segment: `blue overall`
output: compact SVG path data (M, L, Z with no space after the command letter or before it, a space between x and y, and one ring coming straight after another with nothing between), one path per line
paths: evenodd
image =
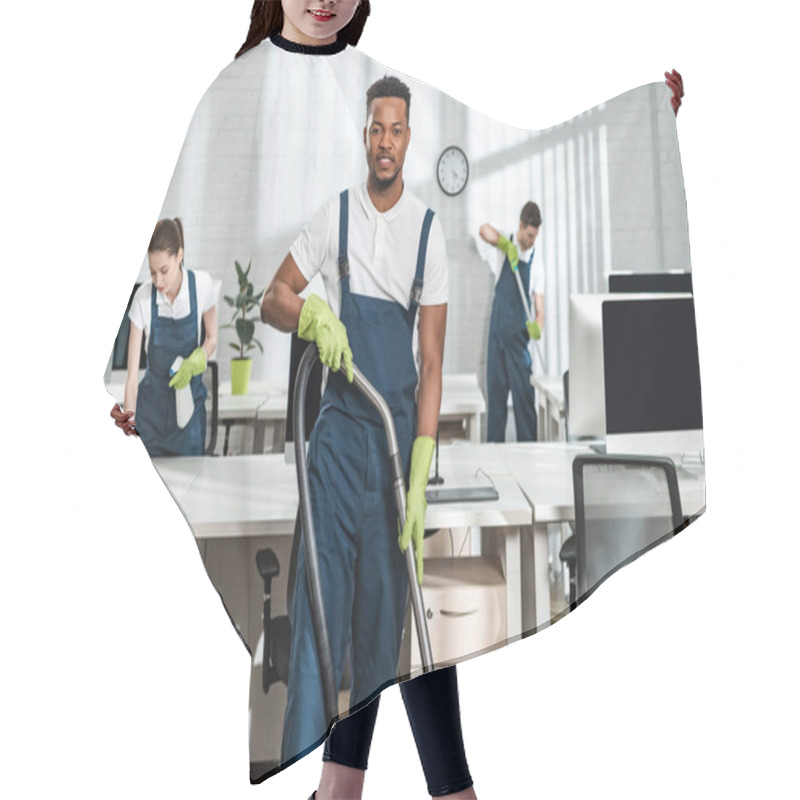
M335 672L335 685L339 687L347 649L351 647L352 682L351 708L395 681L409 584L404 557L398 546L398 521L385 434L379 415L358 390L348 383L342 372L329 372L318 418L310 439L308 459L311 501L319 558L320 577ZM348 254L348 191L340 194L339 265L341 296L340 318L345 326L354 361L391 408L406 474L416 429L416 388L418 379L413 352L413 331L423 284L428 236L434 212L427 210L419 243L415 277L408 309L393 301L354 294L350 290ZM305 575L305 550L301 539L292 609L292 633L287 703L282 744L283 763L309 751L324 738L330 720L326 720Z
M496 284L490 320L489 340L487 362L487 384L488 406L487 438L489 442L504 442L507 417L507 404L509 389L512 395L517 441L537 441L537 420L535 394L530 382L532 362L528 348L529 338L526 326L527 316L510 263L507 256L503 263L500 277ZM530 277L533 251L528 262L520 260L518 268L526 296L529 296Z
M206 422L205 401L207 394L201 375L192 377L190 384L195 405L194 413L186 427L182 429L177 426L175 390L169 387L170 369L177 356L188 357L198 345L198 318L195 274L190 270L186 270L190 300L190 314L179 320L159 317L156 300L157 290L153 285L151 296L151 316L146 371L139 385L135 416L137 430L150 456L172 456L199 455L203 454Z

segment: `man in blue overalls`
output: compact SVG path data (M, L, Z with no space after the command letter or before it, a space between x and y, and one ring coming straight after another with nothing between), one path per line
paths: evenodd
M308 455L312 512L316 522L321 583L338 687L348 646L352 648L351 706L362 702L396 679L408 587L403 553L411 540L416 550L418 578L421 582L426 487L438 421L447 301L447 266L443 229L431 211L404 187L402 171L409 138L409 88L395 77L385 77L368 89L365 139L368 181L333 198L308 222L270 284L262 302L262 319L277 328L316 343L329 372ZM305 579L297 579L292 606L292 635L288 692L281 761L291 760L317 744L327 729ZM407 520L397 545L397 516L385 435L377 413L352 385L353 362L384 397L393 415L408 483ZM313 293L304 301L299 295L318 271L322 274L330 305ZM305 575L305 553L301 542L297 565L297 576Z
M502 259L496 284L491 314L487 363L488 422L487 435L488 442L505 442L508 394L512 395L517 441L537 441L537 419L535 393L530 381L532 364L528 345L530 340L538 340L541 336L544 319L544 302L541 276L533 269L534 245L541 222L540 210L536 204L529 201L522 208L517 232L506 237L487 223L480 227L480 235L483 240L499 249ZM515 274L518 269L526 298L533 297L534 318L528 321L528 312L523 303Z

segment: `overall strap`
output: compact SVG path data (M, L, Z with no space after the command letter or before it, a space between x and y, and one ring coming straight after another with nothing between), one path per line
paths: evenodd
M204 319L200 318L200 327L197 326L197 316L198 306L197 301L196 280L195 273L191 270L186 270L189 280L190 306L190 316L194 323L194 329L198 331L198 337L196 342L196 346L201 346L206 334Z
M343 283L349 276L348 239L349 211L349 190L344 190L340 193L339 216L339 235L338 258L338 267L340 279Z
M196 281L194 273L192 270L186 270L188 277L188 284L190 299L190 314L194 319L197 314L197 304Z
M158 322L158 311L156 299L157 295L157 290L155 284L152 282L151 289L151 315L148 348L155 342L155 333Z
M431 209L427 209L424 217L418 250L417 261L415 276L411 291L409 307L409 318L413 319L420 302L423 288L424 278L424 273L429 235L434 213Z

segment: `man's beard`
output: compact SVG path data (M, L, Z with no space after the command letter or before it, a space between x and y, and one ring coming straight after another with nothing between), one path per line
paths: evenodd
M379 191L385 191L393 186L400 174L400 169L393 176L383 179L378 178L374 171L371 171L371 177L375 188Z

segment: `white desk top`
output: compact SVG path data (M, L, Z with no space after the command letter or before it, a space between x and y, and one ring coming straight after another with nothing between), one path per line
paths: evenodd
M222 538L263 535L289 535L293 534L299 496L295 467L285 462L283 454L274 454L227 457L158 458L152 461L186 515L197 538ZM530 505L510 474L492 476L500 496L499 500L458 504L428 504L425 526L433 528L482 526L530 525L532 518ZM488 485L485 477L476 478L459 468L454 470L440 463L440 471L451 486L459 475L458 486Z
M574 520L574 496L572 476L572 462L577 454L592 452L588 446L577 443L551 442L496 444L473 444L462 441L440 447L440 471L447 479L448 469L457 477L471 477L479 466L495 480L500 474L513 477L531 506L535 522L545 523ZM705 492L704 471L701 467L693 470L678 469L678 477L683 511L686 516L694 516L705 507Z
M574 507L571 466L575 455L589 450L576 444L552 443L506 444L475 444L459 442L440 447L439 472L445 479L445 488L489 484L489 478L477 472L479 467L489 476L500 494L498 501L427 505L426 527L508 526L574 520ZM198 538L292 534L298 505L298 490L294 466L286 463L283 454L230 457L205 457L154 459L154 464L185 514ZM704 474L701 468L693 471L679 470L679 483L684 514L691 517L705 506Z
M294 467L285 463L283 454L225 457L156 458L152 460L186 515L197 538L228 538L240 536L271 535L289 535L293 533L298 504L297 478Z
M485 413L486 407L485 400L479 386L477 374L455 374L453 375L443 375L440 417L451 417ZM273 390L262 404L258 407L256 415L257 419L276 421L285 420L288 399L286 391L277 391Z
M250 382L247 395L232 395L230 381L221 381L219 388L219 419L247 419L269 421L286 421L287 395L285 388L277 388L274 382L262 380ZM444 417L469 415L486 412L486 404L475 374L443 375L443 391L440 415ZM124 395L124 383L110 383L107 389L121 403Z

